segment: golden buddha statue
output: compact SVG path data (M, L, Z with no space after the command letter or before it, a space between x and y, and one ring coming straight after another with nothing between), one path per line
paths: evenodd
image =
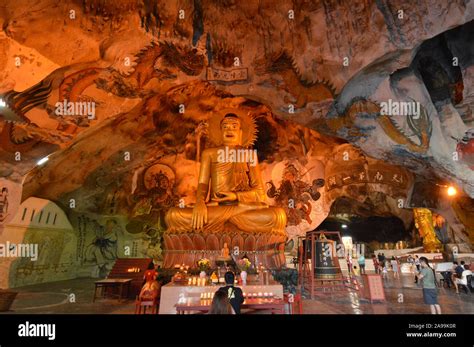
M431 253L438 252L442 250L442 246L436 235L434 228L436 221L433 221L432 213L429 209L425 208L414 208L413 210L416 228L420 231L420 235L423 239L423 246L426 251Z
M274 234L286 237L286 215L283 209L269 206L265 203L265 193L258 164L256 153L251 147L256 137L256 127L253 119L250 115L241 113L235 109L228 109L210 118L209 123L209 139L215 146L204 150L201 157L196 202L195 207L171 208L167 213L165 219L168 228L166 232L176 234L194 232L205 234L223 232L225 224L230 224L240 231L257 234L264 233Z

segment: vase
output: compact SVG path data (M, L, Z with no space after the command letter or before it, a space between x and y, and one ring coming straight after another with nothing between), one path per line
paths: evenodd
M201 271L199 275L201 279L202 278L206 278L207 276L206 272L205 271Z
M245 271L241 271L241 272L240 276L242 281L242 285L246 285L247 283L247 272Z

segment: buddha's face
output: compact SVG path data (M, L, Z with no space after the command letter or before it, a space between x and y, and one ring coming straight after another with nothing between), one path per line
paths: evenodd
M223 140L223 144L229 146L234 146L241 145L242 135L241 124L239 119L235 118L225 118L221 124L221 128Z

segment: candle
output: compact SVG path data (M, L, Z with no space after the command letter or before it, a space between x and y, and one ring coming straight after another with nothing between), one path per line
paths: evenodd
M268 293L266 292L264 292L264 297L268 297Z
M258 297L262 297L262 292L259 292L258 295Z
M273 297L273 293L271 291L269 294L270 297Z
M192 285L196 285L196 277L193 277L192 281Z
M188 285L191 285L192 284L192 280L191 276L188 280Z

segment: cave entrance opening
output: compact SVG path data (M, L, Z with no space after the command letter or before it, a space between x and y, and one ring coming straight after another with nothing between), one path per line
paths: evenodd
M340 231L343 237L351 236L353 244L363 244L365 248L365 256L372 254L375 250L386 249L398 249L411 248L421 246L421 241L414 225L412 216L408 213L401 215L396 215L395 212L388 208L384 208L379 205L376 207L366 201L362 203L353 199L345 197L340 197L334 201L327 217L317 228L317 230L329 230Z

